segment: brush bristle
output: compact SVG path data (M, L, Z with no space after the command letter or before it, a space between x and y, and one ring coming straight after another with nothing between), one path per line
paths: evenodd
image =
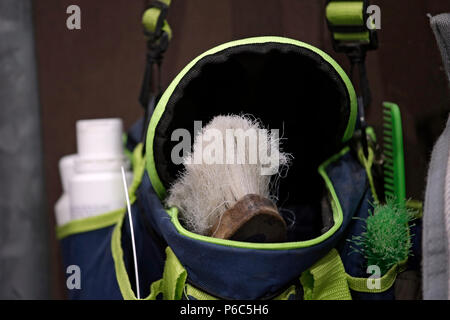
M377 265L380 269L383 275L395 264L404 260L410 255L411 251L410 229L409 223L413 215L405 206L399 205L394 198L388 198L386 204L380 204L376 206L372 214L365 220L366 224L365 229L361 236L354 236L350 241L355 245L354 250L361 253L366 259L368 265Z
M245 150L239 149L236 143L236 138L232 140L235 159L239 155L245 157L244 164L237 164L235 160L231 165L224 162L220 164L213 163L213 159L204 156L204 150L209 147L223 151L224 161L227 156L226 139L226 129L258 130L263 129L259 122L243 116L229 115L231 116L218 116L212 119L195 138L193 152L183 160L185 168L180 176L171 187L165 203L169 206L177 206L180 211L180 217L187 229L196 233L206 235L209 230L225 211L234 205L239 199L248 194L257 194L276 202L277 180L271 179L270 175L261 175L262 164L258 156L256 163L251 164L249 160L249 144L245 142ZM258 149L267 143L269 150L279 155L279 169L286 168L290 159L289 155L280 151L279 146L279 139L272 139L267 130L262 139L258 139ZM211 139L205 142L205 133L213 129L221 133L221 139ZM204 164L194 164L197 157L203 158Z

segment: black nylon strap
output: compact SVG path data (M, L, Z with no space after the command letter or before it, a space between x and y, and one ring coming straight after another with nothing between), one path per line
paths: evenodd
M146 134L151 116L158 101L162 94L161 77L161 67L164 56L164 53L167 49L169 42L169 36L163 29L164 23L168 13L168 6L164 3L160 1L153 1L146 10L153 8L158 8L160 11L154 32L149 32L148 30L144 30L144 34L148 37L147 44L146 62L144 72L139 99L140 103L144 109L144 122L142 136L141 140L144 144L143 153L145 152L145 148ZM155 64L158 68L157 81L157 88L153 89L153 71Z

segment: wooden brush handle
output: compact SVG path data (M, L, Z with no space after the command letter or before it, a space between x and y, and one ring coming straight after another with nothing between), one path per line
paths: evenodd
M270 200L255 194L248 194L236 202L233 207L224 212L222 216L210 230L210 236L217 238L250 242L281 242L286 240L287 233L285 222L279 213L276 206Z

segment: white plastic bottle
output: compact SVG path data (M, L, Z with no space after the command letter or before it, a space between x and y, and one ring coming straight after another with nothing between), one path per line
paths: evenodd
M74 163L76 155L73 154L62 157L59 162L59 170L62 186L63 193L56 203L54 208L55 212L55 216L57 225L60 226L70 222L71 218L70 211L70 202L68 193L68 189L69 181L74 173Z
M80 120L76 122L77 138L77 145L78 153L74 163L75 173L69 181L69 187L70 209L72 219L80 219L106 213L126 206L126 201L121 172L121 165L126 171L127 183L131 186L132 174L129 170L129 162L124 154L122 138L123 128L122 119L109 119Z

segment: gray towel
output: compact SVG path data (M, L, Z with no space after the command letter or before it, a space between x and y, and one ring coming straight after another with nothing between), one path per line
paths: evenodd
M428 172L424 209L422 250L423 258L423 299L450 299L449 255L450 241L450 116L446 128L434 146ZM450 13L436 15L430 19L430 23L435 35L442 57L449 82L450 80Z
M450 146L450 118L449 118L446 129L434 146L428 172L425 200L424 206L422 251L423 259L423 299L448 299L449 267L448 241L449 235L445 227L444 206L444 194Z
M441 54L443 62L444 67L446 71L448 79L450 85L450 13L445 13L434 16L430 20L430 24L432 28L436 38Z
M450 151L449 149L449 154L447 162L447 169L445 183L445 196L444 205L445 209L444 212L446 228L447 236L447 245L448 253L446 257L450 257ZM449 275L448 290L448 298L450 298L450 266L449 264L447 271ZM449 117L449 122L447 126L447 131L450 124L450 119ZM450 259L448 258L448 261L450 265ZM450 139L450 137L446 137L444 138Z

